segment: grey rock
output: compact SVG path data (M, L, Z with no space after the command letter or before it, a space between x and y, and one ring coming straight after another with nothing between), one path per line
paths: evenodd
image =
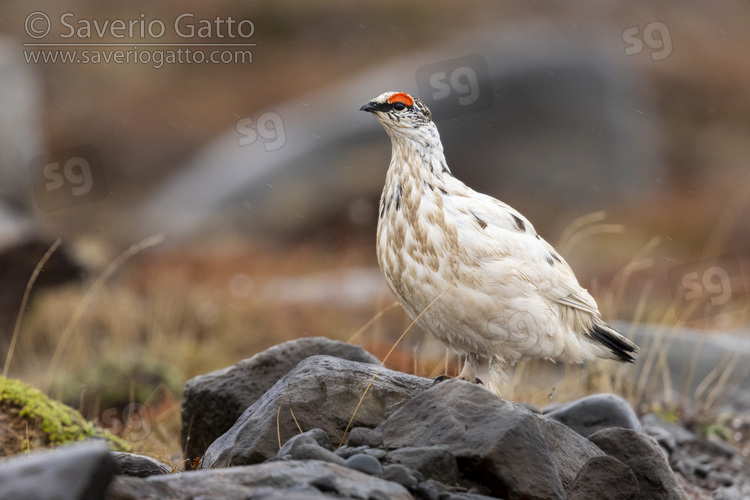
M331 474L317 478L310 482L310 485L323 492L339 493L339 488L338 481L335 475Z
M182 447L185 451L185 458L192 459L201 456L212 442L232 427L239 417L283 376L301 361L311 356L323 354L365 363L379 364L378 360L359 346L320 337L293 340L277 345L240 362L233 366L191 379L185 385L181 410L182 427L181 431Z
M383 437L387 448L417 447L440 445L448 446L455 456L463 479L489 491L477 491L505 498L564 499L563 487L550 454L537 418L525 409L519 408L497 397L482 387L455 378L436 385L407 402L377 429Z
M692 432L677 424L666 422L656 414L650 413L643 416L641 420L644 433L653 437L661 444L671 452L670 448L696 442L698 441L698 436Z
M727 487L733 485L735 481L734 476L728 473L717 471L711 471L709 475L710 479L716 482L718 485Z
M697 476L703 478L708 477L709 473L713 471L713 465L709 463L699 463L694 463L693 471Z
M386 480L395 482L412 491L417 486L418 482L413 472L408 468L400 464L390 464L383 467L383 472L381 477Z
M686 500L687 496L678 483L657 442L652 438L629 429L613 427L600 430L588 438L607 454L616 458L628 466L633 471L638 483L641 498Z
M440 483L433 480L429 480L418 484L415 490L415 496L420 499L427 500L440 500L447 492L447 488Z
M329 451L333 450L332 444L326 433L322 429L316 428L294 436L286 441L279 451L277 456L284 456L292 453L294 447L304 444L316 444Z
M112 456L117 464L117 474L121 475L137 477L145 477L153 475L168 474L172 472L172 468L168 465L153 458L147 456L122 452L112 452Z
M589 436L600 429L611 427L620 427L642 432L641 423L633 409L622 397L612 394L594 394L568 403L546 414L546 416L559 421L585 437Z
M469 493L463 493L459 494L451 494L447 500L497 500L496 497L491 497L484 495Z
M567 500L583 500L598 499L619 500L634 500L638 498L639 491L638 482L632 470L616 458L609 456L598 456L588 460L571 486L567 493Z
M381 463L376 458L366 454L358 454L350 457L343 462L345 466L364 473L372 475L380 475L383 471Z
M390 500L388 495L383 492L379 490L374 490L368 495L367 500Z
M458 468L456 459L447 446L441 445L437 446L413 447L406 447L391 451L388 455L389 460L415 470L427 477L448 485L455 483L458 479Z
M335 486L338 495L345 498L375 498L382 497L399 500L411 499L409 492L401 485L331 463L314 460L297 461L293 460L221 469L203 470L144 478L117 477L110 487L108 500L125 500L190 499L207 498L222 500L252 498L307 499L330 498L329 492L322 492L326 488Z
M377 448L364 448L362 453L372 456L377 459L380 460L384 459L387 455L387 453L385 450Z
M351 447L366 446L372 448L377 448L383 446L383 441L382 436L372 429L363 427L358 427L351 429L348 435L347 445Z
M346 446L336 449L333 453L345 459L357 454L360 454L364 452L364 449L360 448L353 448Z
M543 433L551 457L556 468L564 489L568 491L577 476L587 461L594 457L605 455L603 451L583 436L556 420L543 416L533 414L537 420Z
M103 442L91 441L85 443L63 446L50 451L43 451L16 457L0 462L0 497L11 499L26 499L89 500L104 499L108 488L118 469L114 459Z
M731 459L735 455L737 454L737 450L730 444L711 434L706 441L706 446L708 450L711 454L719 456L727 459Z
M244 413L232 428L213 443L205 453L201 465L202 469L259 463L276 455L279 450L279 435L282 443L298 433L298 424L302 429L321 428L335 444L340 442L347 424L378 367L372 365L329 356L314 356L304 360L282 378ZM352 422L353 426L376 427L403 404L430 386L433 381L381 368L369 389ZM295 420L290 411L291 407L294 412Z
M340 465L345 465L345 460L331 452L316 444L303 444L295 447L292 453L293 460L306 460L311 459L324 461L334 463Z

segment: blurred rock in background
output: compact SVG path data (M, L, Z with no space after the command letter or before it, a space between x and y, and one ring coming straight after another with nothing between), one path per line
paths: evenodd
M359 104L389 89L404 90L421 97L432 109L454 174L484 191L499 197L525 192L549 205L575 210L590 209L643 196L655 188L666 171L659 153L659 115L644 76L629 71L625 58L611 56L622 51L621 41L600 29L562 30L550 23L534 21L504 29L504 25L493 26L479 34L442 43L437 49L373 64L366 72L315 93L293 98L259 119L257 131L268 130L266 139L252 135L253 143L243 147L233 126L185 165L146 206L142 218L143 234L156 231L182 237L208 227L231 228L257 236L289 235L350 214L359 201L368 208L360 223L371 228L389 159L389 141L377 123L357 112Z

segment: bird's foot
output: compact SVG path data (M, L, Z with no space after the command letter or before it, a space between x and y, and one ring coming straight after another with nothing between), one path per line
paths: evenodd
M447 380L457 378L452 376L444 375L439 375L433 379L433 385L436 385L442 382ZM484 385L482 381L478 378L475 378L475 379L474 383L480 385Z

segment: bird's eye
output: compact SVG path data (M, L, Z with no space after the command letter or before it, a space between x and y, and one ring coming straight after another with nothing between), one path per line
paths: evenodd
M404 110L406 107L407 106L403 103L401 102L396 102L395 104L394 102L393 108L398 111Z

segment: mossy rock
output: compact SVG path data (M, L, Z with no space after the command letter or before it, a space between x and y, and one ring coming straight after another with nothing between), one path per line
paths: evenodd
M7 456L33 449L58 446L91 438L105 439L112 451L131 451L125 441L98 427L89 422L76 410L49 398L40 391L25 384L19 380L0 377L0 456Z

